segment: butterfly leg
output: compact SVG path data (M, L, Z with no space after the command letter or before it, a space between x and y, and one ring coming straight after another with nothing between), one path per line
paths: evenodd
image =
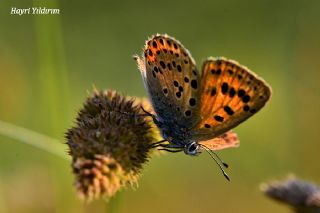
M179 152L183 151L183 147L179 146L176 145L171 143L167 144L160 144L162 143L158 144L157 143L156 147L163 147L157 150L161 150L166 151L173 153Z
M144 112L146 116L150 116L153 117L154 115L146 110L141 106L142 111Z
M162 148L157 150L165 151L173 153L175 153L183 151L183 149L174 150L166 148Z
M151 148L162 147L164 147L157 150L161 150L170 152L174 153L182 151L181 147L172 147L172 145L170 144L163 144L161 143L166 142L166 140L161 140L161 141L153 143L152 145L151 143Z
M141 108L144 113L145 114L136 114L125 112L120 111L116 111L116 112L130 116L137 117L145 117L149 116L153 118L154 119L155 119L155 115L154 115L147 111L141 106Z
M167 141L168 140L163 140L156 142L151 144L151 146L150 144L151 148L155 148L162 144L163 143Z
M183 150L184 147L175 144L170 142L167 140L164 139L164 140L159 141L152 144L151 145L152 148L162 147L159 149L157 150L161 150L173 153L184 151ZM165 142L169 142L170 143L163 143Z
M185 148L171 143L163 144L160 143L160 144L155 145L153 148L159 147L167 149L180 149Z
M116 111L122 114L134 117L141 117L154 116L151 114L134 114L126 112Z
M160 128L162 124L162 122L157 119L156 115L153 114L147 111L141 106L142 111L146 114L133 114L125 112L117 111L117 112L127 115L135 117L142 116L140 117L145 117L149 116L152 117L154 123Z
M155 115L151 113L146 110L141 106L142 111L146 114L142 114L142 115L147 116L151 116L153 120L154 124L155 123L160 129L163 124L162 122L157 119L156 115Z

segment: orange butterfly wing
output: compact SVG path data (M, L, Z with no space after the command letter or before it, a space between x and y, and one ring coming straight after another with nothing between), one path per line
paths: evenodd
M210 58L203 63L200 87L200 114L201 120L192 128L193 138L198 141L211 139L220 135L235 127L261 109L269 99L271 94L271 89L265 82L245 67L238 64L237 62L223 58Z

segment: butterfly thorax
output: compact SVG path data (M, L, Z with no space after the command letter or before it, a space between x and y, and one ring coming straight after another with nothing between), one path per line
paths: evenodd
M174 122L163 122L159 121L157 124L157 125L161 132L161 134L165 140L166 140L174 146L183 148L187 145L193 142L190 132L188 129Z
M159 128L164 139L168 141L169 143L167 147L170 148L176 148L182 150L188 155L195 156L201 153L200 147L198 143L192 139L190 132L187 128L181 127L182 126L172 122L166 123L158 122L157 125Z

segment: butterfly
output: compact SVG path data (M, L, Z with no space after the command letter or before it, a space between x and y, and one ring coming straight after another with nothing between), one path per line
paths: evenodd
M231 129L235 127L250 117L261 109L269 99L271 95L271 89L266 82L260 78L248 69L235 61L220 57L216 58L210 57L205 60L200 74L190 53L178 40L165 34L157 34L147 40L141 57L135 56L138 67L141 73L144 84L155 113L155 115L145 111L148 115L152 116L153 120L159 129L164 140L155 143L154 147L160 146L164 150L172 152L184 151L188 155L197 155L204 150L208 151L219 150L227 148L239 146L239 140L236 134ZM228 179L220 164L218 164L227 178Z

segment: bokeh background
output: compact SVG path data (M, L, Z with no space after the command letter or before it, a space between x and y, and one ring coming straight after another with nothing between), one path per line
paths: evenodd
M320 1L277 0L209 1L88 1L70 0L66 1L50 0L1 0L0 5L0 162L0 212L156 212L289 212L288 208L267 199L259 190L260 183L293 173L302 178L320 183L319 142L320 96L319 88L320 70ZM69 158L65 159L21 142L36 140L37 135L22 134L31 130L58 140L61 153L66 156L64 133L73 125L77 112L94 85L100 89L112 88L132 96L146 96L139 72L132 58L132 54L140 54L145 40L154 33L166 33L177 38L188 48L199 66L207 56L223 56L239 61L264 78L273 88L273 97L264 109L235 129L241 140L240 148L220 151L220 156L232 166L227 170L232 179L230 183L224 179L214 162L205 154L198 157L190 157L183 154L170 154L153 157L145 167L137 189L133 190L129 188L119 193L108 205L103 200L84 205L75 195ZM28 8L34 6L45 6L49 8L60 8L61 15L10 15L11 7ZM27 129L8 128L7 122Z

